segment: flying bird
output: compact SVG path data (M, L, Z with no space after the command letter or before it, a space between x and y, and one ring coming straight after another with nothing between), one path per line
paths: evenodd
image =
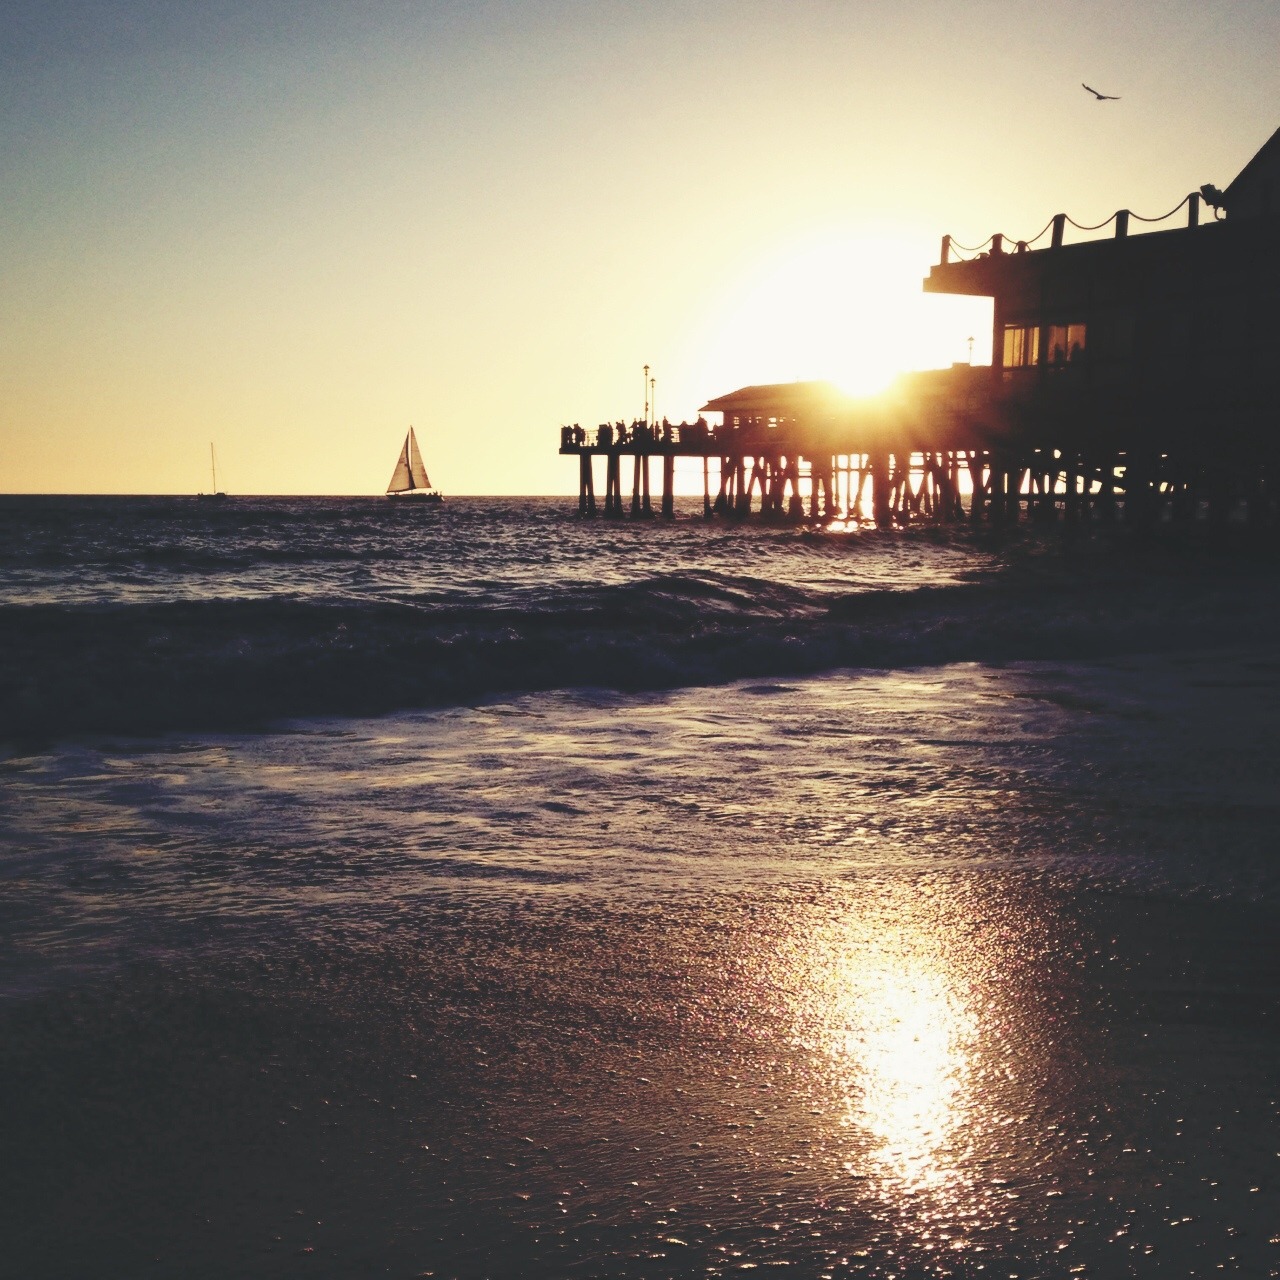
M1107 95L1102 93L1082 82L1082 87L1095 96L1098 101L1110 100L1120 100L1119 95Z

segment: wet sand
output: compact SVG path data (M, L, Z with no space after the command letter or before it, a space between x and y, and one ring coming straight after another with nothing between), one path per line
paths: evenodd
M1114 662L872 673L634 698L566 696L258 737L103 743L7 762L6 987L0 1018L3 1164L0 1216L6 1273L27 1276L681 1276L780 1268L802 1275L1017 1277L1280 1275L1275 784L1280 672L1257 651Z

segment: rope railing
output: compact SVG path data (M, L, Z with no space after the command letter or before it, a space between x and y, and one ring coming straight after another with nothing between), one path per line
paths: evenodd
M961 245L953 239L948 238L948 249L951 261L970 261L982 255L998 242L1002 245L1009 242L1011 238L1001 233L995 233L980 245L975 247ZM1018 252L1024 252L1044 237L1051 230L1055 220L1051 218L1037 235L1028 240L1019 240L1015 242Z
M1138 221L1146 223L1156 223L1164 221L1176 214L1191 201L1194 193L1188 195L1177 205L1165 214L1155 218L1150 218L1144 217L1135 213L1131 213L1131 217Z
M1024 245L1028 248L1038 242L1052 228L1054 221L1052 217L1036 236L1028 240L1017 242L1020 247Z
M992 242L996 237L993 235L976 247L963 246L954 240L950 240L950 247L954 250L964 253L978 254L984 251Z
M1064 215L1065 221L1078 230L1086 232L1098 231L1108 226L1115 221L1118 215L1114 212L1109 218L1098 224L1094 225L1088 225L1080 224L1073 219L1068 215Z
M1054 229L1053 248L1062 244L1062 230L1067 224L1079 231L1089 233L1101 231L1115 223L1117 239L1127 236L1129 219L1146 224L1162 223L1190 205L1189 225L1198 225L1198 218L1200 195L1193 192L1182 199L1174 208L1157 217L1148 217L1120 209L1098 224L1081 224L1065 213L1056 214L1036 236L1028 240L1014 241L1018 252L1024 252L1043 238L1050 229ZM997 254L1005 252L1004 245L1010 243L1010 237L997 232L976 247L961 245L949 236L943 238L942 263L971 261L987 253Z

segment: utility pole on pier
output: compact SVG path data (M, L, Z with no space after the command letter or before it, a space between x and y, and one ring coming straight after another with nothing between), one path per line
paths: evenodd
M646 364L643 368L644 378L645 421L646 425L650 425L650 407L649 392L650 388L649 371L650 366Z

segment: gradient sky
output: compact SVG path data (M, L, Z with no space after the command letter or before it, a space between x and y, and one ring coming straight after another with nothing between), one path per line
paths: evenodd
M384 488L408 424L416 425L433 479L448 493L554 493L576 489L576 465L557 456L557 425L639 415L644 363L653 366L659 414L691 418L703 401L747 383L820 376L865 388L900 367L936 366L990 352L985 304L919 293L944 231L971 245L995 231L1030 238L1060 209L1089 224L1121 207L1156 216L1205 181L1225 185L1280 123L1280 6L1269 0L942 4L924 0L432 3L265 0L30 0L0 5L0 492L191 492L208 486L208 442L217 441L221 483L236 493L378 493ZM1079 87L1082 79L1122 100L1097 104Z

